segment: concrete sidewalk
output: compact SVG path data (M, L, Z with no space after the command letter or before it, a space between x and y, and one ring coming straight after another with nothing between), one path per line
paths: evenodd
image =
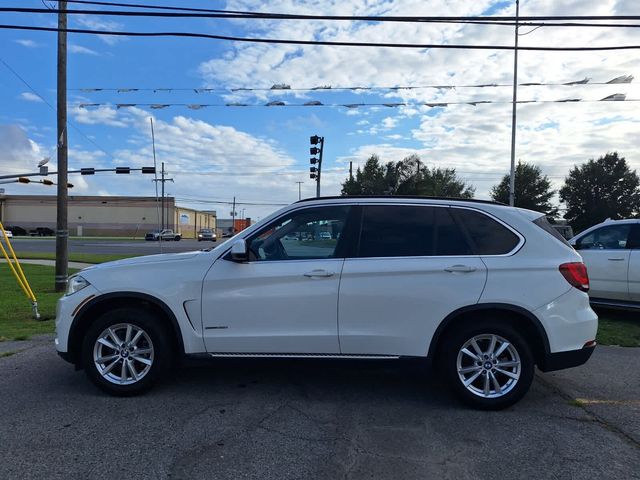
M49 266L55 266L55 260L39 259L19 259L20 264L31 264ZM76 262L70 261L72 262L68 262L68 267L75 269L81 269L89 267L95 265L90 263ZM0 263L7 263L5 258L0 259Z

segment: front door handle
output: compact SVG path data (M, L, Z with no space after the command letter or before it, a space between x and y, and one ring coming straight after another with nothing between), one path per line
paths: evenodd
M309 278L316 277L330 277L334 275L334 272L329 271L322 269L314 269L314 270L304 273L304 276Z
M615 257L613 258L608 258L609 261L623 261L626 259L624 258L619 257Z
M447 272L454 273L468 273L476 271L476 268L471 266L463 265L454 265L443 269Z

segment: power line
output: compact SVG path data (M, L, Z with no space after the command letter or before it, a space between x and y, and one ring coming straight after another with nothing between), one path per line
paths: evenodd
M45 103L49 108L55 112L57 112L56 108L50 103L41 95L15 70L7 63L4 59L0 58L0 62L33 93ZM101 147L93 140L85 134L75 124L69 120L65 123L70 126L78 133L97 148L108 156L113 160L113 156L107 151Z
M206 18L290 20L390 22L415 23L474 23L509 26L515 25L515 17L507 16L392 16L370 15L315 15L244 11L237 11L213 9L202 9L123 4L119 4L104 2L68 2L108 6L121 6L159 10L166 10L153 12L143 11L134 11L67 9L66 14L143 17L170 18ZM526 23L532 26L585 26L638 28L638 24L567 23L565 22L608 21L640 21L640 16L614 16L534 16L520 17L523 22L564 22L562 23ZM2 7L0 11L15 13L59 13L59 10L36 8L10 7Z
M512 51L516 47L507 45L433 44L396 43L388 43L341 41L302 40L230 36L188 32L147 32L113 31L71 28L61 29L53 27L0 24L0 29L6 29L24 31L35 31L58 32L114 36L143 37L163 37L196 38L252 43L315 46L362 47L391 48L426 49L482 50L505 50ZM640 49L640 45L619 45L615 46L562 47L519 46L517 50L528 51L560 51L575 52L633 50Z
M232 93L257 91L262 92L278 92L301 91L305 92L314 91L330 92L335 91L387 91L433 89L482 88L513 87L513 83L484 83L482 84L444 84L385 86L338 86L324 85L309 87L292 87L287 84L275 84L270 87L226 87L212 88L190 87L186 88L162 87L153 88L125 87L93 87L73 88L68 91L78 91L84 93L95 93L104 92L127 93L145 92L160 93L185 92L204 93ZM590 78L586 78L577 81L561 82L529 82L519 83L518 87L549 86L559 86L568 87L622 84L629 84L633 82L634 75L622 75L606 82L592 82Z
M70 106L82 109L104 107L113 107L120 109L139 107L157 110L172 107L185 107L192 110L199 110L205 108L218 108L227 107L232 108L253 107L279 108L284 107L290 108L313 107L337 108L385 107L389 108L410 107L418 108L419 107L444 108L455 105L466 105L473 106L497 104L512 104L512 101L490 100L470 100L466 101L438 102L387 102L383 103L375 102L369 103L365 102L355 103L323 103L319 101L308 101L304 103L286 103L282 101L274 101L263 104L234 102L226 103L97 103L77 103ZM598 100L588 100L577 98L573 98L554 100L517 100L515 104L569 103L629 102L640 102L640 98L626 98L625 94L617 93Z

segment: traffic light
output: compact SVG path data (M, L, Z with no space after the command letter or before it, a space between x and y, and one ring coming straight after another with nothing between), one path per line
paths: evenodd
M311 146L309 151L312 156L310 159L310 178L315 179L317 184L316 189L316 196L320 197L320 186L321 170L323 154L324 138L317 135L310 136L310 142Z

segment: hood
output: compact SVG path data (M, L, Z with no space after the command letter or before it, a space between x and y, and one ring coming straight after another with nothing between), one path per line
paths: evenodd
M95 270L97 269L138 265L145 264L151 264L164 262L185 260L196 257L202 253L201 251L191 251L189 252L173 253L149 255L102 263L83 269L83 271Z

